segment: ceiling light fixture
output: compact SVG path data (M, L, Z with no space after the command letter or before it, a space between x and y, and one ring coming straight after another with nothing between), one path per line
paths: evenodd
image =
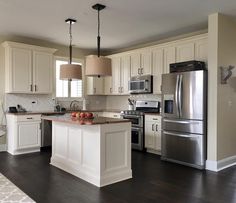
M76 23L76 21L77 20L68 18L64 21L69 24L69 34L70 38L69 53L69 64L64 64L60 66L60 80L70 80L68 81L77 80L81 80L82 78L82 70L81 65L73 64L72 63L72 24Z
M103 56L100 56L100 11L104 9L106 6L100 4L96 4L92 6L92 8L98 11L98 27L97 46L97 56L95 55L91 55L86 57L86 71L85 75L88 76L100 77L101 76L110 76L112 75L111 66L111 59Z

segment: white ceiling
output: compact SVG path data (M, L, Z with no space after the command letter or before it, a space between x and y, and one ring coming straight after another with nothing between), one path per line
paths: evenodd
M102 39L101 46L104 49L108 49L113 50L127 47L160 39L169 36L198 30L203 28L207 28L207 19L209 14L219 12L230 15L236 16L236 0L101 0L98 2L104 4L108 7L101 12L101 35ZM64 20L69 17L77 18L78 22L73 25L73 44L80 48L93 49L96 47L97 26L97 12L90 7L98 1L96 0L0 0L0 35L17 36L21 36L35 38L49 41L61 44L68 44L68 25L64 23Z

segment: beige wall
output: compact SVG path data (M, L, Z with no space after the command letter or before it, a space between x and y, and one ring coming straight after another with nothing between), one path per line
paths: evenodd
M218 126L217 131L218 131L217 136L217 159L219 160L223 159L227 157L234 156L236 155L236 93L230 85L226 84L220 84L218 81L218 101L217 106L218 110L217 125ZM219 15L218 18L218 67L221 66L226 67L232 65L236 66L236 22L229 17L223 15Z
M209 16L209 32L208 34L209 38L208 69L209 73L208 82L208 155L207 160L217 161L236 155L236 122L235 124L236 116L236 93L232 87L228 84L220 84L220 66L226 67L230 65L236 66L236 22L229 17L221 14L216 13Z
M217 159L217 83L218 83L217 79L218 59L217 61L218 55L218 14L214 14L209 16L208 29L208 118L207 139L207 159L209 160L216 161Z

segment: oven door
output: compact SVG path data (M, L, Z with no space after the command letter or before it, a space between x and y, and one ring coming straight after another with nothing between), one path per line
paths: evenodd
M131 134L132 149L143 150L144 144L143 132L143 128L140 128L132 127Z
M131 121L132 125L132 127L141 127L142 129L143 125L143 117L142 116L130 115L123 115L124 120L125 119L129 119Z

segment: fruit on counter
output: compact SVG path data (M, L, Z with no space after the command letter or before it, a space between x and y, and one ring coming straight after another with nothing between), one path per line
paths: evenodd
M88 111L85 115L85 118L93 118L93 113L89 112Z
M71 117L76 117L77 112L72 112L71 115Z
M79 115L80 118L85 118L86 114L87 113L81 112Z
M76 118L80 118L80 113L82 112L77 112L76 114Z

